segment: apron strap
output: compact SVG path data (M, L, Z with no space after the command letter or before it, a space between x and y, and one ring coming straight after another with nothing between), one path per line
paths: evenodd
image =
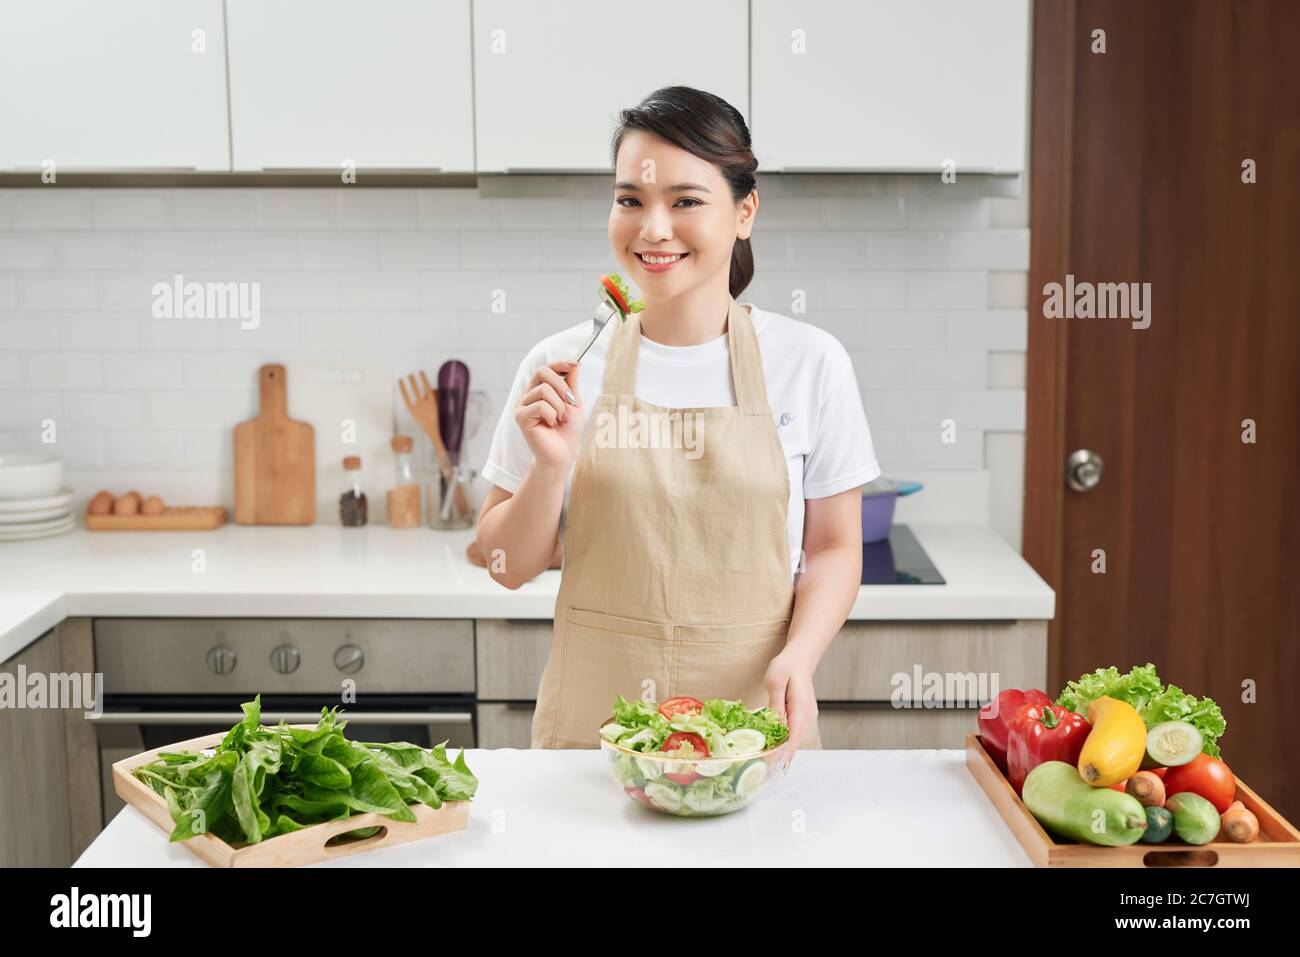
M730 297L727 326L728 350L737 406L749 414L770 414L768 403L760 349L751 318L740 304ZM634 397L641 331L639 314L634 314L615 328L614 337L607 352L603 388L604 393Z

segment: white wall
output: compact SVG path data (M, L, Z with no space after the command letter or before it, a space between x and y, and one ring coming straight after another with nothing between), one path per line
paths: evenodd
M70 486L85 496L101 488L155 492L174 504L233 504L231 428L255 413L255 372L260 363L298 358L363 357L387 361L397 375L459 357L471 367L472 386L492 394L493 417L469 445L465 461L480 468L511 377L533 342L588 315L596 276L617 266L606 238L608 198L484 198L474 189L359 188L91 189L56 187L0 190L0 451L40 447L41 421L53 419ZM796 289L807 293L808 312L797 317L832 331L852 353L873 435L886 475L923 481L926 491L899 502L901 520L990 521L1015 547L1020 547L1025 397L1027 201L911 187L902 179L880 178L873 189L847 198L806 196L760 182L755 281L740 298L791 315ZM179 272L196 281L261 280L261 326L244 331L234 319L155 319L150 316L151 287ZM487 311L495 287L509 291L508 316ZM941 422L956 420L957 442L940 441ZM412 432L402 409L398 426Z

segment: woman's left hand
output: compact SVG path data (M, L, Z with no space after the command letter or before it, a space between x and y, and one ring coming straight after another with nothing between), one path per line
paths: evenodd
M786 768L790 764L803 739L816 722L818 711L813 680L813 667L801 657L787 650L777 655L771 662L765 675L769 705L786 719L790 732L784 759Z

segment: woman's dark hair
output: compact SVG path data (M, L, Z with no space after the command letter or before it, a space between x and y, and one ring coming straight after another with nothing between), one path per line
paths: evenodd
M649 132L719 167L730 188L734 202L739 202L753 190L756 184L755 173L758 163L751 150L751 136L743 117L732 105L716 95L686 86L671 86L659 89L645 97L637 106L620 111L611 149L612 162L616 165L618 150L625 135L636 130ZM755 271L750 241L738 238L733 246L729 277L730 293L734 299L749 285Z

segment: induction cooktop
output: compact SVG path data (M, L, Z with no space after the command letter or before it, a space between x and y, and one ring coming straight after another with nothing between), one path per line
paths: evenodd
M905 525L893 524L888 539L863 545L862 584L946 584L945 580L931 561L910 528Z

